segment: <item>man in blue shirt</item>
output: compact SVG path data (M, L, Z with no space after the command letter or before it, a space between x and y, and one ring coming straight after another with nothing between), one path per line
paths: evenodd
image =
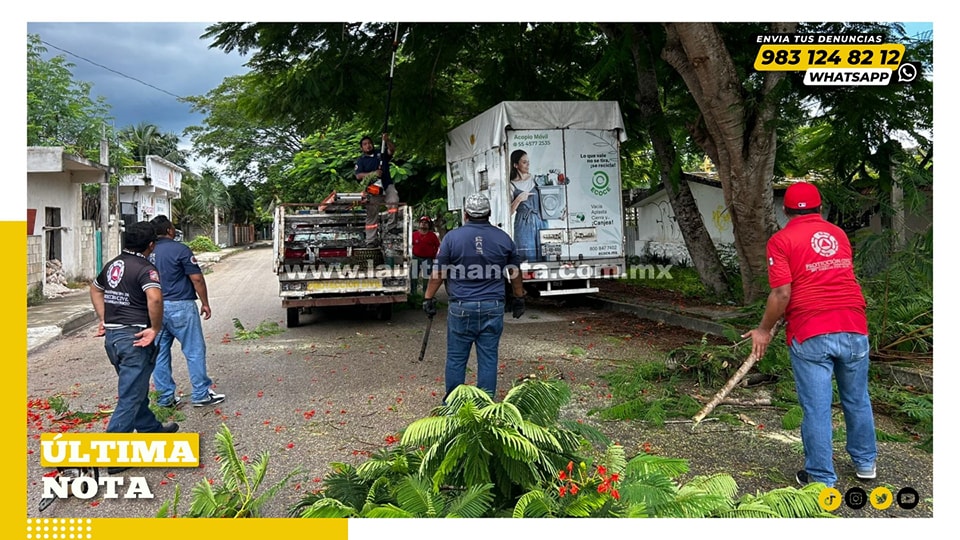
M375 147L370 137L363 137L360 142L362 154L356 161L355 174L357 180L365 181L364 195L366 202L366 219L365 223L366 241L367 246L376 245L378 241L377 236L379 228L379 209L381 205L386 205L388 214L387 221L384 226L386 232L390 232L396 227L399 196L390 174L390 167L389 162L393 157L396 147L387 134L383 132L382 140L386 147L386 153L382 154Z
M504 279L508 278L513 288L513 318L521 317L525 309L524 295L519 267L520 261L515 243L505 232L489 223L490 201L482 193L468 196L464 205L464 225L447 233L441 242L436 264L424 295L423 309L431 319L437 312L435 295L445 278L450 299L447 321L447 352L445 372L445 400L452 390L465 382L466 366L472 345L476 345L478 370L477 386L494 398L496 393L499 343L502 332L505 303Z
M192 403L196 408L223 402L226 395L212 391L212 380L207 376L206 361L206 349L201 326L200 313L205 320L210 318L211 313L205 280L196 258L189 247L172 239L176 236L176 229L166 216L160 215L151 220L157 235L156 245L150 259L158 269L163 290L163 327L158 344L159 350L153 374L154 385L158 393L158 405L162 407L176 407L181 399L175 394L176 386L172 373L171 358L174 337L179 341L186 361L192 387ZM196 304L197 297L201 302L199 313Z

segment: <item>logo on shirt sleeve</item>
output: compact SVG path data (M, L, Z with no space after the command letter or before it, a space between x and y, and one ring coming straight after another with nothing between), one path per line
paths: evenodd
M834 255L838 252L838 242L834 236L827 232L821 231L814 234L811 238L811 247L816 253L824 257L830 257Z
M149 273L149 277L152 281L159 282L159 276L157 271L155 270L150 270Z
M198 261L195 255L194 255L190 257L190 262L195 265L198 265Z

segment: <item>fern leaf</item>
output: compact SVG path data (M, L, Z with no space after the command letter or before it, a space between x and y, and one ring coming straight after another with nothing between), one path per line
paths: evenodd
M453 499L447 504L446 513L446 517L469 518L475 518L484 517L489 511L494 500L493 488L496 487L491 483L487 483L480 485L472 485L461 495Z
M551 498L542 490L534 490L524 494L517 502L512 513L512 517L517 518L540 518L553 516L556 505L555 501Z
M300 516L304 518L344 518L355 517L358 515L356 509L344 504L336 499L324 498L317 501L312 505L304 510Z

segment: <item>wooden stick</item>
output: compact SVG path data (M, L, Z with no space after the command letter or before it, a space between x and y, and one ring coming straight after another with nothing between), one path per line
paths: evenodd
M697 414L692 417L693 423L691 429L695 428L699 423L719 405L741 380L757 361L758 359L752 352L736 372L702 409ZM782 323L782 318L776 322L771 330L771 341L774 339Z

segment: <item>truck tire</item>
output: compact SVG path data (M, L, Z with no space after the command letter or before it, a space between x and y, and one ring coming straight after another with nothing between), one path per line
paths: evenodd
M288 328L294 328L300 325L299 317L300 313L298 307L290 307L286 309L287 314L286 319Z

